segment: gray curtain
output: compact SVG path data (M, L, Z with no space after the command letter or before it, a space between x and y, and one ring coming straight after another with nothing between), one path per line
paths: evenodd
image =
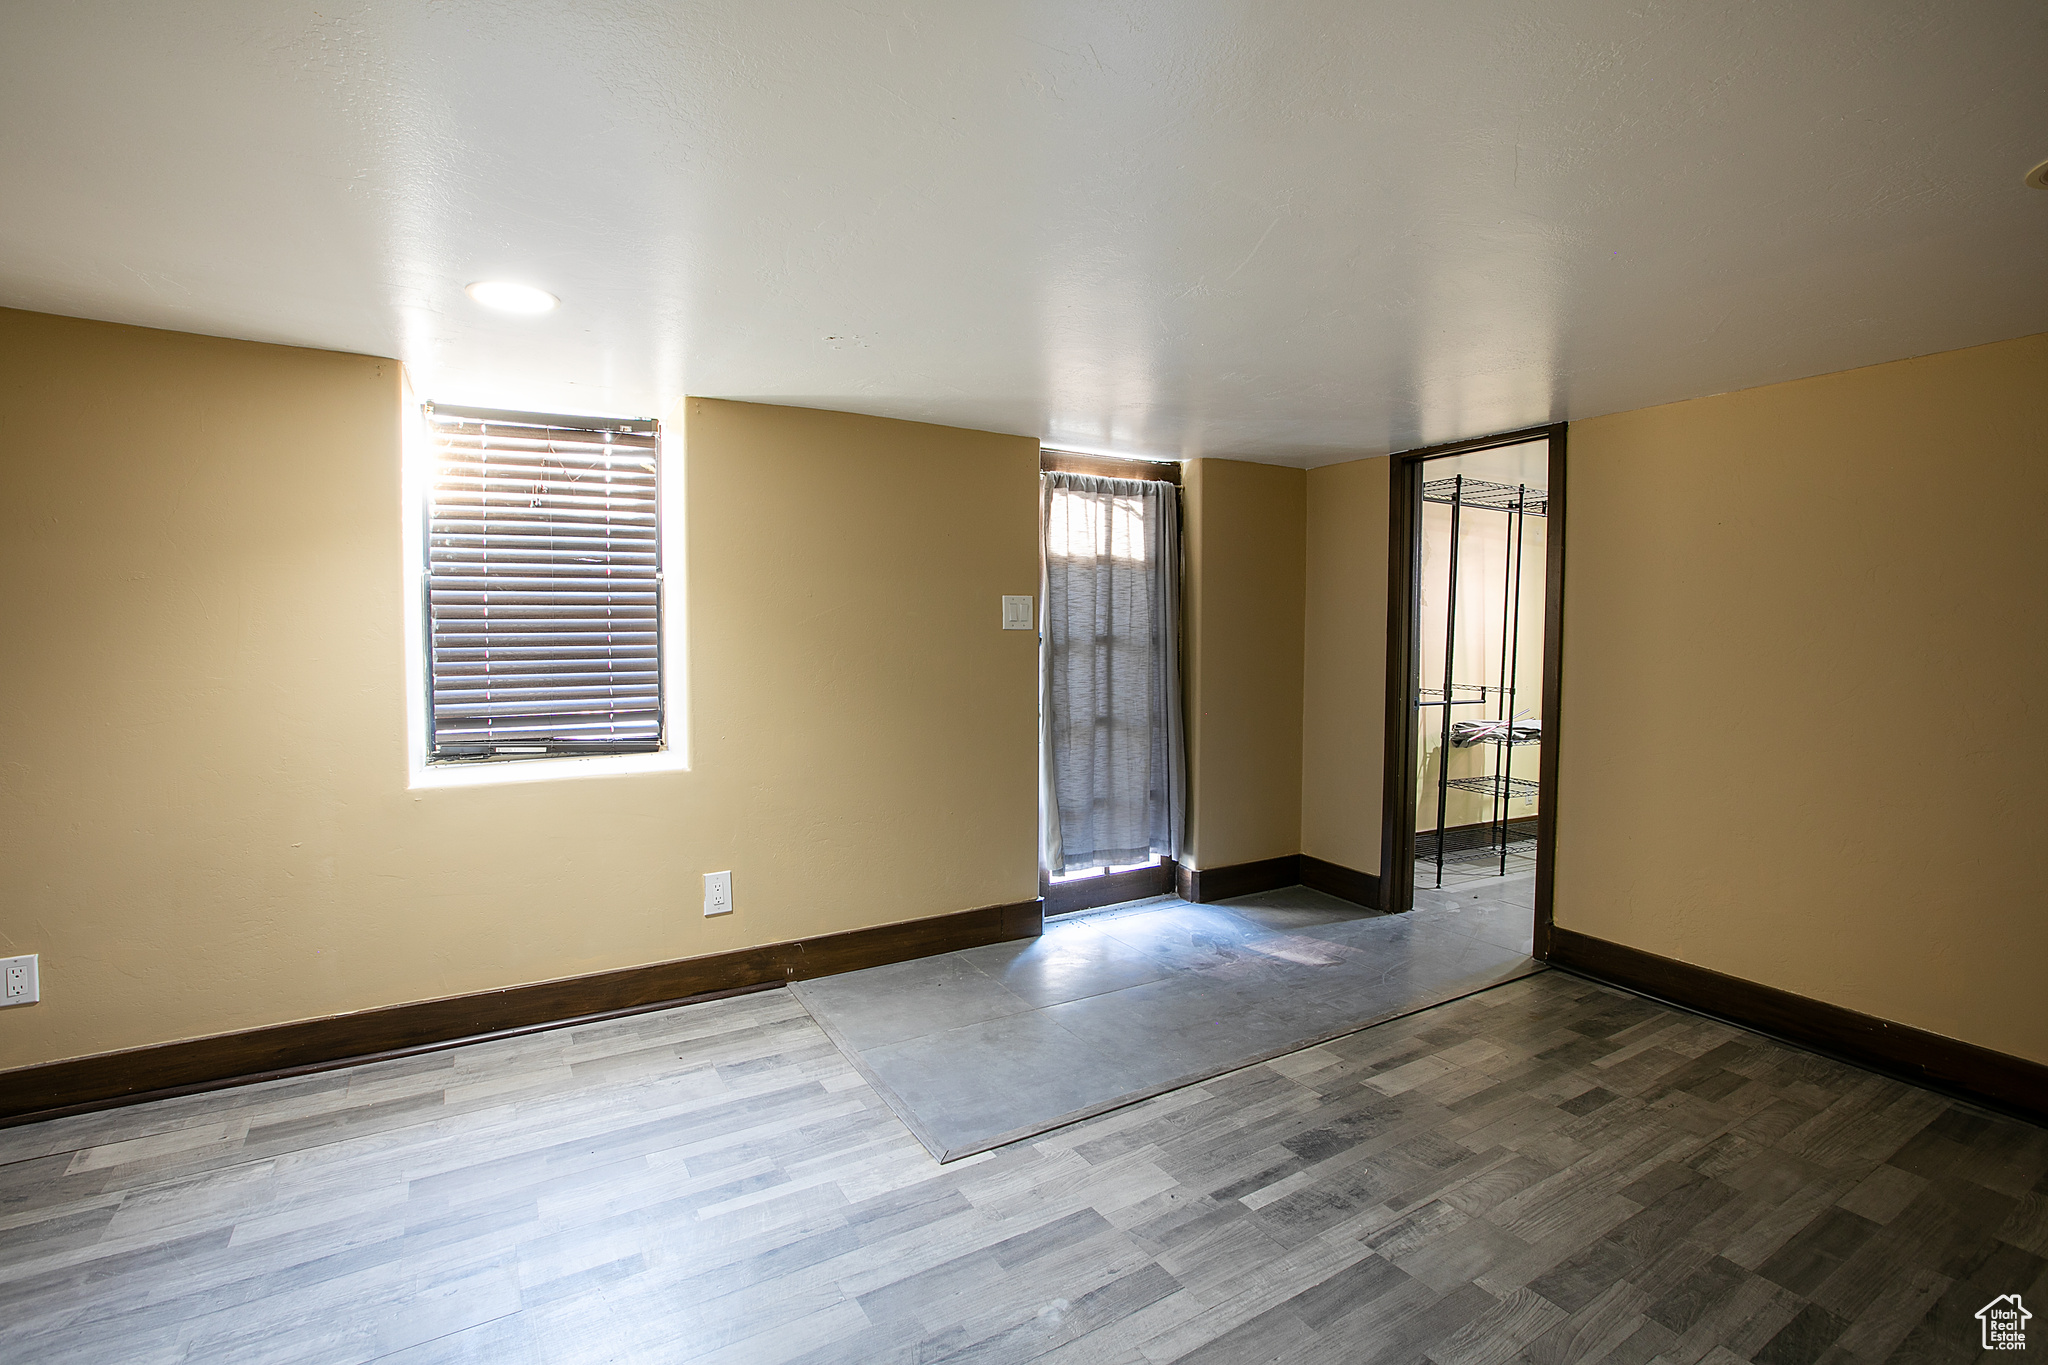
M1049 473L1042 476L1041 521L1044 567L1041 666L1041 763L1042 861L1049 872L1069 872L1178 855L1183 830L1186 781L1180 677L1180 600L1179 489L1168 483Z

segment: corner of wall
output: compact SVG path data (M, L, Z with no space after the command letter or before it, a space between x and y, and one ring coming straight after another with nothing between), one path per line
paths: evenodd
M1300 852L1301 682L1305 548L1306 470L1218 458L1190 460L1184 471L1186 681L1191 813L1183 861L1205 869Z
M1558 928L2033 1061L2048 1062L2048 1011L2032 1008L2048 958L2048 922L2039 913L2043 825L2029 814L2048 753L2048 736L2025 720L2048 660L2048 598L2041 593L2040 508L2048 499L2048 333L1571 423L1555 889Z
M1375 457L1322 466L1308 472L1306 491L1304 642L1301 754L1301 852L1361 872L1377 874L1379 868L1385 698L1389 458Z

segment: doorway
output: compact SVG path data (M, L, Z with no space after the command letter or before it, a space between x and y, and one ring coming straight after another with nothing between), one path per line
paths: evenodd
M1559 424L1395 455L1391 471L1388 672L1381 873L1382 911L1400 914L1417 906L1476 900L1523 906L1534 916L1534 956L1546 956L1553 867L1566 428Z

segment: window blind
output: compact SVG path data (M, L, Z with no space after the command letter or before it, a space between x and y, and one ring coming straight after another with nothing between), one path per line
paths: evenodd
M434 469L426 514L425 615L427 620L429 761L465 761L659 750L663 745L659 428L652 421L615 421L429 405L426 411L434 449Z

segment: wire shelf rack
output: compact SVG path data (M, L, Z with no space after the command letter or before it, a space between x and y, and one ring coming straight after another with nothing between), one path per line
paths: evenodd
M1539 783L1535 780L1504 776L1483 775L1467 777L1449 778L1445 785L1451 788L1494 796L1504 795L1511 798L1534 797L1539 794Z
M1437 814L1433 840L1417 839L1418 859L1436 863L1436 885L1441 886L1447 849L1445 834L1451 789L1488 796L1491 809L1485 824L1498 854L1500 875L1507 875L1506 832L1514 799L1537 797L1539 782L1509 775L1514 748L1541 743L1540 734L1517 735L1524 722L1515 709L1526 523L1528 516L1547 517L1548 489L1458 475L1422 481L1421 500L1450 507L1442 680L1438 688L1417 688L1416 708L1435 708L1434 725L1440 737L1436 762ZM1501 561L1501 644L1498 687L1455 683L1460 589L1459 562L1462 514L1466 509L1504 513L1508 540ZM1469 749L1483 745L1491 749L1493 774L1451 778L1448 769L1453 746ZM1463 720L1458 709L1478 705L1490 713L1498 702L1498 714ZM1460 741L1456 731L1468 734L1495 726L1504 733Z
M1519 509L1528 515L1547 517L1547 489L1499 483L1467 477L1454 477L1428 481L1423 484L1423 501L1444 504L1457 503L1465 508L1506 511Z
M1483 685L1453 684L1448 702L1444 700L1446 694L1444 688L1418 688L1416 706L1425 708L1430 707L1482 705L1504 694L1503 689Z
M1417 850L1419 860L1432 861L1437 857L1437 843L1441 840L1445 861L1467 863L1499 858L1505 844L1507 853L1524 856L1533 854L1537 835L1534 820L1521 819L1505 826L1493 825L1448 829L1440 836L1433 830L1418 831Z

